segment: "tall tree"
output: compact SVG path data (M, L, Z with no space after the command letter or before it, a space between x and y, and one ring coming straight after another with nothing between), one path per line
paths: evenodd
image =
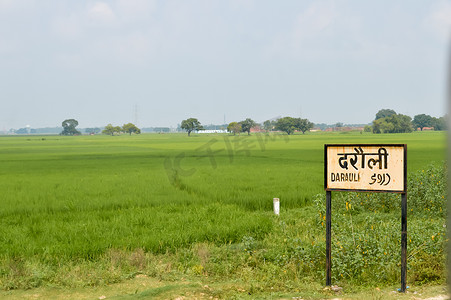
M401 114L397 114L387 118L387 121L392 123L394 125L394 129L391 133L408 133L413 131L412 126L412 118L409 116Z
M79 124L77 120L73 119L67 119L62 122L63 131L59 134L69 136L76 135L82 134L77 130L75 129L78 125Z
M434 127L434 130L439 131L445 130L447 129L447 125L446 118L445 116L443 117L438 118L434 117L432 119L432 127Z
M104 129L102 132L102 134L112 135L113 137L114 133L119 133L121 131L121 127L117 126L113 126L112 124L108 124Z
M247 118L243 121L239 122L241 125L241 131L243 132L247 132L249 136L251 128L255 127L257 124L255 121L249 118Z
M418 114L420 115L415 115L413 120L412 123L416 131L418 127L422 131L424 127L431 127L433 119L432 118L430 115L422 114Z
M267 132L271 131L274 127L275 123L274 125L275 122L270 120L267 120L263 122L263 129Z
M278 130L286 132L289 135L293 133L296 129L296 122L294 118L290 117L285 117L278 119L275 124L275 129Z
M138 127L131 123L127 123L122 126L122 130L130 135L133 133L138 134L142 133L141 132L141 131Z
M183 120L181 124L181 128L187 131L189 136L192 131L196 131L204 129L203 128L203 127L199 121L195 118L188 118L190 119Z
M307 119L302 119L298 118L296 119L295 120L295 124L296 128L302 132L304 135L306 131L308 131L313 128L314 124Z
M288 135L292 134L294 131L298 130L305 134L306 131L308 131L313 128L314 124L307 119L296 118L288 117L284 117L279 119L278 119L275 124L275 129L287 132Z
M227 128L228 131L233 133L233 135L236 135L236 133L240 133L242 129L241 126L241 124L237 122L233 122L229 123L229 124Z
M388 117L377 119L373 121L373 133L407 133L412 131L411 117L404 115L400 114L396 114Z
M376 120L383 118L393 116L391 115L396 115L396 112L394 110L390 109L380 109L376 114Z
M381 133L388 132L390 129L391 131L390 125L391 124L387 123L385 118L380 118L375 120L374 119L372 127L373 133L379 134Z

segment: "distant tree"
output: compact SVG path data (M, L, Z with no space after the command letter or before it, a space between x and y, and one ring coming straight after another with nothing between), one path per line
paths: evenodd
M86 128L85 131L86 133L91 134L96 134L101 132L101 129L97 127L93 128Z
M374 119L372 127L373 133L379 134L381 133L388 132L386 131L390 130L389 125L386 121L386 119L384 118L380 118L375 120Z
M275 122L270 120L267 120L263 122L263 129L267 132L271 131L274 127L275 123L274 125Z
M188 118L190 119L183 120L181 124L181 128L187 131L189 136L192 131L196 131L204 129L203 128L203 127L199 121L195 118Z
M109 124L105 126L104 130L102 130L102 134L110 135L114 135L115 129L114 131L114 126L111 124Z
M63 131L59 134L69 136L82 134L77 130L74 128L78 126L78 124L79 124L77 120L73 119L67 119L62 122Z
M113 137L114 133L118 133L122 131L121 127L117 126L113 126L112 124L108 124L104 129L101 134L112 135Z
M138 127L131 123L127 123L122 126L122 130L130 135L133 133L138 134L142 133L141 132L141 131Z
M234 133L232 134L236 135L236 133L240 133L242 129L241 127L242 125L240 123L236 122L231 122L227 127L227 129L228 131Z
M391 116L387 118L387 121L392 123L394 125L394 129L391 133L408 133L413 131L412 124L412 118L409 116L401 114L397 114Z
M376 114L376 120L383 118L393 116L391 115L396 115L396 112L394 110L390 109L380 109Z
M258 124L255 121L249 118L247 118L243 121L239 122L240 125L241 123L241 131L243 132L247 132L249 136L251 128L255 127Z
M275 124L275 129L286 132L289 135L298 130L305 134L306 131L308 131L313 128L314 124L307 119L296 118L288 117L284 117L279 119L278 119Z
M405 133L412 132L411 117L404 115L400 114L396 114L388 117L377 119L373 121L373 133Z
M445 116L443 117L438 118L434 117L433 116L432 121L431 124L433 128L434 126L434 130L439 131L445 130L447 129L447 125L446 118Z
M17 130L14 132L17 134L28 134L28 129L26 128L21 128Z
M414 116L412 123L413 126L416 131L418 127L422 131L424 127L431 127L432 125L432 117L429 115L424 114L421 114Z
M335 124L335 127L340 128L344 126L344 124L340 122L339 122Z
M297 118L296 120L295 118L295 123L296 129L300 130L304 135L306 131L308 131L313 128L314 124L307 119L303 119Z
M364 132L372 132L372 127L369 125L365 125L364 128Z
M289 135L293 133L296 129L296 123L294 118L290 117L284 117L279 119L278 119L275 124L275 129L286 132Z
M330 128L330 126L328 124L322 123L316 123L314 126L318 128L323 131L324 130L328 129L326 128Z

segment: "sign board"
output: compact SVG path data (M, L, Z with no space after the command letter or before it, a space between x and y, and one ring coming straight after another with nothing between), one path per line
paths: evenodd
M340 190L345 191L364 191L385 192L406 193L406 145L402 144L337 144L329 145L325 144L325 187L326 191Z

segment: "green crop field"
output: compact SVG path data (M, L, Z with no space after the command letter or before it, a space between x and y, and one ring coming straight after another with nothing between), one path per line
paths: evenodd
M6 290L44 286L80 286L101 285L124 280L140 273L155 277L166 276L175 280L181 276L213 277L219 280L253 280L254 292L264 293L275 281L292 282L310 281L322 283L324 275L322 211L324 143L406 143L408 151L408 177L417 178L423 184L420 172L441 176L445 157L446 135L441 132L416 132L405 134L313 133L293 136L254 134L250 136L158 134L111 136L0 136L0 288ZM372 262L366 265L355 249L336 263L334 279L355 283L357 279L365 284L372 281L392 284L397 282L397 254L389 261L384 261L384 253L398 249L398 235L381 242ZM347 203L337 222L349 223L347 217L349 199L355 202L354 225L379 224L385 234L398 225L395 195L376 194L369 209L353 194L336 202ZM440 240L435 230L443 225L444 213L436 215L421 211L416 214L412 207L412 228L422 228L428 239L427 244L423 235L416 237L410 249L412 258L432 259L430 255L444 255L442 244L428 244L435 241L443 243L443 231ZM444 279L443 270L425 270L419 262L410 266L416 277L411 282L430 282ZM380 268L382 262L387 263L388 275L374 278L347 268L371 271ZM435 190L431 201L442 201L445 179L440 182L432 181L442 190ZM280 197L282 210L279 218L272 215L272 200ZM355 248L357 235L350 240L341 242ZM293 287L287 283L280 291L294 291ZM426 194L420 187L412 185L417 194ZM422 201L408 199L420 207L426 207ZM434 202L429 211L440 208ZM367 252L376 250L366 244ZM368 237L359 232L360 240ZM300 260L309 263L300 267Z

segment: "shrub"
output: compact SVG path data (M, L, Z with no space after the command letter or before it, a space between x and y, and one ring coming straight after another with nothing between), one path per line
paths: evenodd
M357 281L361 283L394 283L399 282L401 225L399 219L401 212L401 196L397 194L379 193L343 193L333 193L332 204L332 270L333 280ZM432 165L409 176L408 183L408 259L409 280L421 283L444 280L445 259L444 250L446 239L446 227L445 223L446 209L446 166L442 165ZM315 197L314 201L318 214L317 224L325 229L325 194L320 194Z

